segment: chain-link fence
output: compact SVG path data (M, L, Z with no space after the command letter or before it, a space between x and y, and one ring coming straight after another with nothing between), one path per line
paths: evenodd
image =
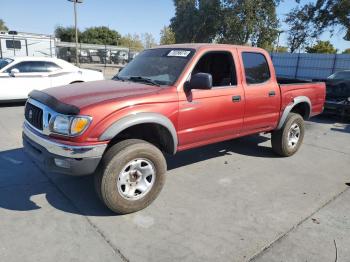
M135 57L139 53L131 49L119 46L87 44L79 43L78 48L79 64L91 64L108 65L112 65L123 66ZM65 42L56 42L56 49L57 57L72 63L76 63L76 48L75 43Z
M271 55L276 72L277 76L281 77L303 79L314 79L321 80L326 79L330 75L336 72L346 70L350 70L350 54L323 54L293 53L272 53Z

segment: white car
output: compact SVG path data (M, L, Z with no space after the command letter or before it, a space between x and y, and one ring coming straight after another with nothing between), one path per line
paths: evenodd
M35 89L37 90L41 90L52 87L83 82L99 80L103 80L104 78L102 73L97 71L79 68L63 60L54 58L22 57L24 58L4 59L0 59L0 102L18 100L25 100L30 92Z

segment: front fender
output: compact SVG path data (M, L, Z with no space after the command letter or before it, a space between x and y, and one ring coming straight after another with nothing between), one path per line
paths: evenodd
M99 140L102 141L110 140L112 139L124 130L130 127L141 124L158 124L166 128L170 133L172 137L173 141L174 149L174 153L176 152L178 143L177 133L175 128L172 122L168 118L163 115L156 113L136 113L138 114L129 115L122 118L118 120L111 125L100 135Z

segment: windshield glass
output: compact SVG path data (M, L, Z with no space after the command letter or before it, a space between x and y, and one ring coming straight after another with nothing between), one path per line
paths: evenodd
M0 59L0 69L4 68L6 66L12 62L14 61L11 59Z
M345 79L350 80L350 71L341 71L343 72L338 72L328 77L328 79L340 80L344 79L345 81Z
M189 61L192 57L195 51L194 49L165 48L161 48L157 49L152 49L146 50L136 56L134 60L132 61L116 76L112 79L118 80L116 79L135 81L150 80L160 85L172 85L175 83Z

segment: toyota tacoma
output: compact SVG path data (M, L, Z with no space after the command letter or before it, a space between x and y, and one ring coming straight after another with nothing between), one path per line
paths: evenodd
M81 83L31 92L25 106L25 121L23 127L23 139L24 147L34 161L45 171L77 176L94 174L97 194L108 208L117 213L124 214L141 210L154 201L164 185L167 166L164 155L227 140L258 133L271 133L272 150L282 157L292 156L301 146L305 134L304 121L322 112L325 100L325 84L277 79L269 54L263 49L251 47L213 44L183 44L179 45L162 46L143 51L111 80Z

